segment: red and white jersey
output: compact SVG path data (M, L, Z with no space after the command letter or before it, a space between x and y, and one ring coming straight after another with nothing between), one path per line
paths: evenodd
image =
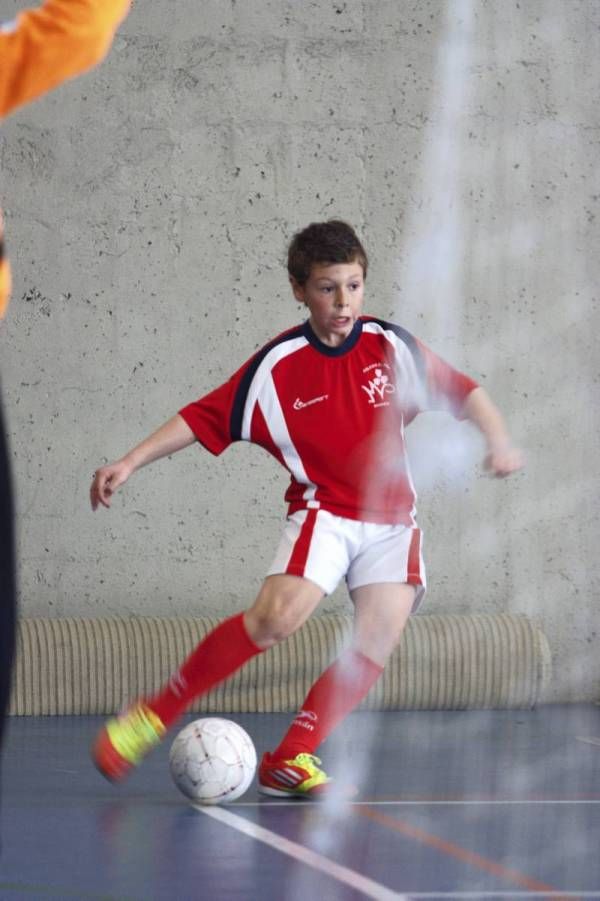
M254 355L223 385L179 411L203 446L217 456L234 441L247 440L266 448L290 473L291 480L285 496L290 513L307 508L321 508L340 516L369 522L414 524L416 495L405 456L404 427L422 410L448 410L458 417L468 395L478 384L450 366L401 327L366 315L360 318L343 344L333 348L320 341L307 322L277 336Z

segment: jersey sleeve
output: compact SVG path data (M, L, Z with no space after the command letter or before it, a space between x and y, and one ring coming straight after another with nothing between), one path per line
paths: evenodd
M0 116L5 116L19 106L40 96L66 80L89 69L106 55L118 26L128 11L131 0L48 0L40 6L18 14L16 20L0 25Z
M259 350L236 371L227 382L201 398L182 408L179 412L201 443L213 454L219 455L233 442L244 440L260 445L280 459L260 410L259 399L262 387L272 372L272 367L278 358L278 351L289 340L302 337L302 328L294 327L278 335ZM303 345L306 340L302 338Z
M238 409L243 385L248 376L248 370L252 363L251 359L246 363L226 382L206 395L182 408L179 413L193 431L198 441L213 454L218 456L232 443L242 438L235 425L238 415Z
M457 418L462 419L462 409L469 394L478 387L478 383L468 376L453 367L418 340L416 338L416 344L423 361L423 374L425 381L427 403L426 410L444 410L450 412Z

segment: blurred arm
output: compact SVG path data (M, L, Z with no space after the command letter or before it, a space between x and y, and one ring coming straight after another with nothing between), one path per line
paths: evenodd
M483 388L477 387L468 394L462 409L462 416L472 422L482 434L486 442L487 450L484 467L499 477L505 476L523 467L524 463L522 452L513 445L503 418L500 412Z
M0 117L5 116L17 107L38 97L68 79L87 70L102 60L110 48L116 29L125 16L130 6L130 0L47 0L39 8L24 11L13 21L0 26Z

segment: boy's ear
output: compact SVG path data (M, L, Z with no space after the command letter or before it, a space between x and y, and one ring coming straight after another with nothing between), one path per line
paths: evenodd
M305 303L305 295L304 288L294 277L290 275L289 278L290 283L294 296L299 303Z

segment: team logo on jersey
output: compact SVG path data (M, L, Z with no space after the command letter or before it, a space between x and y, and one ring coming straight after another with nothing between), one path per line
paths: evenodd
M376 406L385 406L389 405L389 401L386 396L395 393L395 387L391 381L389 375L383 370L391 368L387 363L371 364L362 371L373 373L367 385L361 385L362 390L369 396L369 404Z
M303 401L298 398L294 401L293 408L295 410L300 410L310 406L317 403L324 401L328 399L328 394L325 394L306 401Z

